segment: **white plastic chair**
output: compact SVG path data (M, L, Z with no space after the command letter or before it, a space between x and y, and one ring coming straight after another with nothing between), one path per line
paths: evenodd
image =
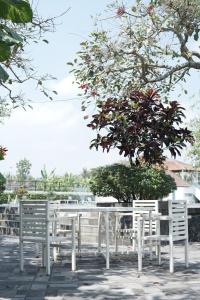
M51 226L58 219L54 219L53 212L50 208L49 202L46 200L27 200L25 201L20 201L20 233L19 237L20 255L20 270L23 271L24 269L24 242L32 242L38 244L42 244L42 260L43 266L46 266L46 271L47 275L50 275L50 246L59 247L61 243L66 242L66 237L61 237L54 235L54 231ZM75 258L75 254L72 249L72 269L73 267ZM74 241L72 238L72 245L74 245ZM72 223L75 221L73 219Z
M152 214L158 214L158 200L134 200L133 203L133 213L117 213L116 216L116 226L115 233L116 231L115 244L115 251L118 252L118 244L121 239L123 243L124 239L127 239L132 240L132 244L133 250L134 252L136 249L137 240L138 224L137 220L141 215L144 216L148 216ZM144 221L143 226L143 236L147 233L155 233L157 229L157 225L156 221L148 222L150 221ZM121 228L122 220L122 218L128 217L126 216L130 216L132 220L132 227L130 228ZM147 209L145 211L145 208L149 208ZM150 208L151 210L148 209Z
M161 262L161 241L168 241L170 250L169 252L170 260L170 273L174 273L174 254L173 252L174 242L180 241L184 241L185 245L185 263L186 269L188 266L188 218L187 205L186 201L182 200L176 200L178 201L173 200L168 202L168 216L156 216L151 220L159 222L157 234L151 235L147 235L145 236L142 232L142 223L149 221L147 216L141 217L138 221L138 228L139 226L138 232L139 236L138 237L138 270L142 272L142 258L145 245L145 242L150 242L148 243L156 242L157 246L158 260L160 266ZM169 235L160 235L160 220L169 220Z

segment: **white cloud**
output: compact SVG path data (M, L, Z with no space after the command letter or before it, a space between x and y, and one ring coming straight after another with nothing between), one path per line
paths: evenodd
M43 126L57 126L64 123L66 127L70 127L76 123L77 123L81 116L80 112L75 106L70 103L61 103L63 102L56 103L56 101L51 103L38 104L33 107L33 109L30 109L25 112L25 111L21 109L13 111L11 118L7 120L5 125L10 126L16 125L21 126L26 124L26 127L30 127L34 126L38 127Z
M73 83L75 79L74 78L72 75L70 75L53 85L53 89L57 91L59 96L64 96L73 97L77 96L78 92L79 92L78 87L79 86L75 83Z

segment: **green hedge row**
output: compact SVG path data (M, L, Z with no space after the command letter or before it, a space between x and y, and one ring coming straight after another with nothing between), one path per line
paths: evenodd
M28 199L35 200L41 200L45 199L56 200L66 200L68 199L68 195L59 193L60 194L50 193L52 194L46 193L36 193L30 192L26 194L26 198ZM16 195L12 192L8 193L0 193L0 204L7 203L8 201L8 199L14 200ZM76 198L77 200L77 196L73 196ZM69 197L72 198L73 200L73 197Z

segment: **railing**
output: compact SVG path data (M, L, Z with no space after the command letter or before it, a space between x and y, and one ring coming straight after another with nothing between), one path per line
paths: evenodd
M22 187L30 191L46 191L51 192L56 191L61 192L74 191L74 189L78 189L81 191L87 191L87 188L85 187L68 187L70 186L62 182L53 183L44 181L45 180L27 180L23 181L11 180L7 179L6 184L6 190L9 191L14 191L17 189Z

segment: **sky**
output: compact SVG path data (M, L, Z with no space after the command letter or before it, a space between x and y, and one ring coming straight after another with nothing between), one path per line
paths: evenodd
M32 45L27 49L28 55L33 58L34 62L40 73L50 73L58 79L49 83L49 87L58 91L58 96L50 104L46 98L37 92L34 85L30 83L25 87L26 97L33 100L32 104L33 108L26 111L19 109L14 110L10 118L6 119L3 125L0 125L1 144L9 149L5 160L1 162L0 172L15 174L16 170L16 163L20 160L26 158L32 163L31 176L40 177L40 170L46 165L47 170L51 170L56 169L55 174L62 175L68 172L79 174L83 168L89 169L101 165L109 164L118 161L122 159L114 149L109 154L89 149L91 139L95 137L95 132L93 132L86 126L87 122L83 118L83 113L80 108L81 104L81 100L77 98L78 91L78 87L72 84L73 78L69 72L70 68L65 64L75 57L75 53L80 49L80 42L85 39L94 28L92 16L102 12L110 2L110 0L103 0L99 1L89 0L73 0L69 1L63 0L52 1L46 0L39 0L38 9L41 15L45 17L58 15L70 7L69 12L57 21L58 25L54 33L49 33L45 38L49 39L49 44L43 43ZM196 90L198 86L199 77L194 75L193 80L188 80L187 85L191 93L187 97L187 101L182 101L187 109L186 113L188 118L195 115L196 110L191 108L191 104L197 100L189 97L194 93L199 96Z
M49 39L49 44L43 43L31 45L27 51L29 56L33 58L34 62L40 73L50 73L58 79L54 82L49 83L50 87L58 91L58 95L52 103L46 102L47 98L36 92L35 85L29 83L25 88L27 97L35 102L43 102L41 103L32 103L33 108L26 111L19 109L14 110L10 118L6 119L3 125L0 125L1 144L9 149L5 160L1 162L1 172L15 174L16 170L16 163L20 160L26 158L32 163L31 174L36 177L40 177L40 172L45 164L48 171L56 169L56 174L62 175L68 172L79 174L83 168L90 168L111 163L121 159L115 151L109 154L89 149L90 140L96 136L90 129L86 127L87 122L83 118L83 112L81 112L81 100L77 99L78 90L77 86L72 85L73 78L69 73L69 67L65 64L74 58L76 53L80 48L80 42L87 37L88 33L93 30L93 21L91 16L103 11L106 6L110 1L103 0L99 1L88 0L84 1L78 0L69 1L63 0L54 1L44 0L40 0L38 6L38 10L42 16L46 17L59 15L68 8L70 7L69 13L56 21L58 24L55 33L49 33L45 38ZM66 101L66 99L77 98L73 100Z

